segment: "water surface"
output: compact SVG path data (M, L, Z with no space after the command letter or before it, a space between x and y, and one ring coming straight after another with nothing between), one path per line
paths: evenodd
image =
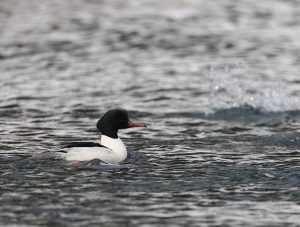
M260 1L202 1L190 0L162 1L63 1L14 0L0 2L0 150L1 154L0 203L0 224L4 226L252 226L300 226L300 131L300 93L299 66L300 40L299 3L295 1L272 0ZM126 144L130 154L127 161L119 165L104 165L95 160L76 169L66 167L65 162L58 160L34 160L32 156L72 141L93 141L100 138L95 126L98 119L108 110L115 107L122 107L128 109L133 120L146 123L149 127L142 130L123 130L120 135Z

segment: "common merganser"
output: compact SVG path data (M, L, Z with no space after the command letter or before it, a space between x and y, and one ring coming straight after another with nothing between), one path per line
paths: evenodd
M146 124L135 123L129 120L128 113L125 109L112 109L105 114L97 123L98 130L102 133L101 137L100 142L75 142L67 145L63 147L57 151L60 155L60 157L68 161L89 161L94 159L98 159L106 163L119 163L123 161L127 158L127 151L126 147L122 141L118 136L118 130L123 129L135 127L146 127Z

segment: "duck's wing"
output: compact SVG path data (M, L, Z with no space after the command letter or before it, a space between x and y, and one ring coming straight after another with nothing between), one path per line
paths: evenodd
M48 151L47 151L34 155L33 159L64 159L69 151L74 149L71 148L78 148L83 148L82 152L86 152L86 149L84 148L98 148L103 147L104 149L102 150L107 152L108 153L112 151L99 143L93 142L71 142L71 143L61 146L54 148Z
M67 148L80 147L103 147L107 148L99 143L91 142L73 142L71 143L66 145L60 148L63 149Z

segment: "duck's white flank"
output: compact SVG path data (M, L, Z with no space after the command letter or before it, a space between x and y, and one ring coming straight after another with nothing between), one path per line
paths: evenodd
M67 153L65 153L65 157L67 161L89 161L93 159L99 159L104 162L109 163L119 163L123 161L127 158L127 150L124 144L120 138L114 139L104 135L102 135L101 138L100 144L106 147L74 147L67 150Z

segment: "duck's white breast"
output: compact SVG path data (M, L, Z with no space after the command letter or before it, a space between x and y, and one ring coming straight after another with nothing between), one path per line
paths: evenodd
M93 159L99 159L105 162L109 162L113 161L114 157L112 150L109 149L104 147L74 147L67 150L67 153L65 153L65 159L68 161L89 161Z
M93 159L98 159L104 162L111 163L118 163L124 161L127 157L127 152L126 148L124 144L120 138L115 139L105 136L101 135L101 145L105 146L103 147L74 147L67 149L66 153L62 153L62 156L68 161L89 161Z

